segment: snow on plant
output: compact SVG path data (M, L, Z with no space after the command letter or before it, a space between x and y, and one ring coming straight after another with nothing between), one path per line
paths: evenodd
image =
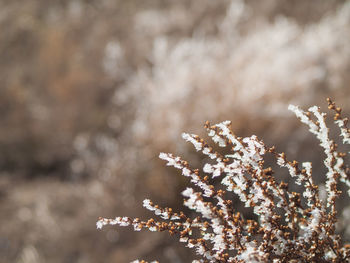
M336 233L337 212L335 205L336 199L341 193L338 189L338 180L350 187L350 174L344 163L345 153L337 152L337 145L329 136L329 130L326 125L326 114L321 112L319 108L315 106L305 111L296 106L290 105L289 109L294 112L299 119L308 126L311 133L315 134L326 156L324 163L327 169L326 182L327 199L322 201L319 194L318 187L313 181L311 162L300 163L288 160L285 153L278 153L274 147L268 147L255 136L243 138L235 136L230 127L231 123L227 121L215 125L205 124L208 134L218 146L230 150L230 154L223 155L216 151L197 135L184 133L182 137L193 145L195 149L210 158L211 162L204 165L202 174L198 169L194 169L183 159L167 153L161 153L160 158L166 161L168 166L172 166L180 170L184 176L189 177L194 187L189 187L181 193L185 198L184 205L196 212L199 216L192 218L182 212L175 212L170 208L161 208L148 199L144 200L143 206L164 220L162 222L151 218L145 222L138 218L118 217L111 219L100 218L97 223L97 229L107 225L132 226L136 232L146 228L151 231L166 231L179 237L179 241L184 243L187 247L195 250L200 259L192 262L346 262L350 260L350 246L342 244L341 236ZM278 183L271 167L267 167L264 160L265 154L272 154L280 167L287 168L291 177L304 188L303 195L290 190L288 184L284 182ZM341 110L328 98L328 108L334 112L334 120L340 129L344 144L349 144L350 131L347 127L348 119L341 116ZM231 192L239 197L245 206L252 209L257 219L245 219L240 212L236 211L233 202L229 197ZM213 185L210 178L220 178L223 187Z

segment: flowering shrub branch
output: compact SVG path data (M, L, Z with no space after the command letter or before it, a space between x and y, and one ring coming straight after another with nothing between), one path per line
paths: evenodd
M285 153L278 153L274 147L268 147L255 136L243 138L235 136L230 127L231 123L227 121L214 125L206 122L205 127L213 141L219 146L230 150L230 154L223 155L216 151L197 135L185 133L181 136L198 150L213 160L203 166L203 176L198 169L191 168L188 162L171 154L161 153L159 157L167 162L167 165L181 170L183 176L189 177L191 182L196 187L189 187L181 193L185 197L184 205L198 213L198 217L190 218L182 212L176 212L169 208L162 208L147 199L143 201L143 206L164 220L158 221L152 218L145 222L138 218L118 217L111 219L100 218L97 223L97 229L107 225L132 226L136 232L146 228L151 231L167 231L172 235L176 234L187 247L194 249L201 259L192 262L346 262L350 257L350 246L342 245L341 236L336 233L337 212L335 205L336 199L341 193L338 189L338 180L350 187L349 172L344 163L345 153L337 152L337 144L329 138L329 130L326 125L326 114L321 112L315 105L306 111L290 104L289 109L304 123L308 126L311 133L315 134L326 155L324 162L327 169L326 182L327 199L323 201L320 197L318 187L314 182L312 176L312 166L310 162L300 163L288 160ZM303 195L289 190L288 184L284 182L277 183L272 167L266 167L264 159L265 154L272 154L280 167L287 168L295 183L304 187ZM328 108L334 112L334 119L339 128L344 144L350 144L350 131L347 127L348 119L341 116L341 110L328 98ZM233 201L229 197L229 192L233 192L248 207L252 208L257 220L244 218L234 207ZM222 189L211 184L209 178L221 178Z

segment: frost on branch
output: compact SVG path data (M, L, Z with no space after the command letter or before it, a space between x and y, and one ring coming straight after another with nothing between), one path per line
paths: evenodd
M97 229L107 225L132 226L136 232L146 228L151 231L168 231L171 235L175 235L189 248L194 249L200 259L192 262L348 262L350 258L350 246L342 243L341 236L336 233L337 213L335 205L336 199L341 193L338 186L339 181L350 187L349 171L344 162L345 153L337 152L337 145L329 136L329 131L326 125L326 114L321 112L315 105L306 111L290 104L289 108L301 120L318 139L325 154L324 164L327 170L325 180L327 199L322 201L319 195L318 187L312 180L312 164L308 162L300 163L288 160L285 153L278 153L274 147L268 147L255 136L243 138L235 136L230 127L231 123L227 121L215 125L205 124L209 136L220 147L225 147L231 153L223 155L216 151L197 135L184 133L182 137L193 145L195 149L211 159L211 162L204 165L201 172L191 167L188 162L171 154L161 153L160 158L166 161L167 165L179 169L184 177L188 177L193 186L185 189L182 193L184 197L184 205L199 214L194 218L190 218L182 212L175 212L170 208L162 208L154 204L147 198L142 205L163 220L150 219L146 221L124 217L109 219L100 218L97 223ZM302 195L289 190L288 184L283 182L278 183L273 175L274 171L264 163L265 154L272 155L279 167L287 169L293 181L304 188ZM350 131L347 127L348 119L342 117L340 109L328 98L328 108L334 112L334 122L339 126L344 145L350 143ZM235 209L231 199L233 195L238 196L242 203L253 211L258 220L247 220ZM219 178L223 187L216 187L210 183L210 178Z

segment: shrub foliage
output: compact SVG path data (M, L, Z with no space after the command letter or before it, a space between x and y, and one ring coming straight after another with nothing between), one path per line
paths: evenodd
M188 162L171 154L161 153L160 158L166 161L168 166L172 166L180 170L184 176L189 177L193 186L183 191L184 205L198 213L197 217L189 216L182 212L176 212L169 208L162 208L154 204L148 199L144 200L143 206L164 220L160 221L151 218L147 221L143 221L138 218L118 217L111 219L100 218L97 223L97 229L107 225L132 226L136 232L146 228L151 231L167 231L172 235L176 235L187 247L195 250L200 259L192 262L347 262L350 257L350 246L344 245L340 234L336 233L337 213L335 203L340 193L338 183L342 182L350 186L349 171L344 162L345 153L337 151L337 145L329 136L329 130L326 124L326 114L321 112L319 108L315 106L305 111L296 106L290 105L289 109L304 123L320 142L326 156L324 164L327 169L325 184L327 195L326 199L321 198L319 187L314 183L312 175L312 164L308 162L299 163L288 159L285 153L278 153L274 147L269 147L255 136L243 138L234 135L230 127L231 123L227 121L214 125L206 122L205 127L213 141L220 147L224 148L228 154L222 154L216 151L197 135L184 133L182 137L211 160L203 166L203 174L197 169L191 168ZM271 167L267 166L264 156L270 153L281 168L286 168L294 182L304 188L302 194L292 191L286 182L278 182ZM350 144L350 131L347 127L348 119L341 116L341 109L328 98L328 107L334 114L334 122L339 126L343 144ZM251 208L255 215L252 219L247 219L236 209L230 193L236 194L246 207ZM213 183L213 178L220 178L221 184L217 185Z

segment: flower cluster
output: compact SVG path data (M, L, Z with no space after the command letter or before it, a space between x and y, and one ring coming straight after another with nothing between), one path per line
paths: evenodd
M175 212L170 208L162 208L147 199L143 202L144 207L161 217L163 221L152 219L144 221L137 218L119 217L112 219L99 218L96 228L101 228L105 225L133 226L135 232L145 228L151 231L168 231L171 235L176 234L186 246L195 250L201 259L192 262L347 262L350 258L350 246L343 244L340 235L336 233L337 212L335 202L340 193L338 185L339 180L350 187L349 170L344 163L345 153L337 152L337 145L329 136L329 130L326 125L326 114L321 112L315 105L306 111L290 104L289 109L294 112L301 122L305 123L320 142L326 156L324 163L327 169L325 186L328 197L324 200L320 197L318 186L314 183L312 176L312 166L310 162L299 163L295 161L289 161L285 153L278 153L274 147L268 147L255 136L242 138L233 134L229 120L212 126L208 121L205 125L208 134L218 146L230 151L230 154L222 154L216 151L197 135L184 133L182 137L211 160L203 168L203 174L197 169L191 168L188 162L171 154L161 153L160 158L166 161L168 166L172 166L180 170L184 176L189 177L193 186L181 192L185 199L184 205L198 213L198 217L192 218L181 212ZM268 154L272 155L279 166L288 169L290 175L296 183L304 188L303 194L291 191L289 185L284 182L278 182L271 167L267 166L264 156ZM347 126L348 119L342 117L340 109L328 98L328 108L334 112L335 123L339 126L344 144L350 144L350 130ZM245 219L243 215L235 209L231 193L236 194L246 207L251 208L255 215L255 219ZM212 182L214 178L221 178L221 186L215 186Z

